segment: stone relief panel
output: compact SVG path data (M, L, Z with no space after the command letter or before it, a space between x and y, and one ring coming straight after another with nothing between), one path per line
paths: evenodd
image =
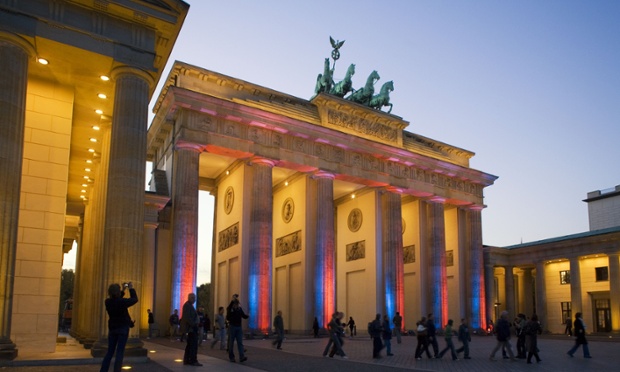
M415 263L415 245L411 245L403 247L403 258L404 264Z
M223 251L239 243L239 221L231 226L223 230L218 233L218 252Z
M301 250L301 230L298 231L276 239L276 257L280 257Z
M284 202L282 208L282 218L285 223L289 223L293 217L294 215L295 207L293 199L289 197Z
M352 232L357 232L360 228L362 224L363 220L363 216L361 210L357 208L354 209L350 211L347 222L349 230Z
M232 186L228 186L225 192L224 199L224 210L226 214L230 214L232 210L234 203L234 190Z
M360 242L356 242L349 244L346 245L346 261L352 261L365 258L365 241L358 241Z
M375 137L385 141L395 142L398 138L398 134L397 129L389 127L390 126L380 123L374 122L340 111L330 110L328 112L328 123L332 125L344 128L369 136Z

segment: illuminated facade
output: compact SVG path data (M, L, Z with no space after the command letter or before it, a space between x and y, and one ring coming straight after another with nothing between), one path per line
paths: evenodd
M107 318L103 305L109 283L133 281L140 292L140 305L131 311L135 319L153 304L153 256L149 252L159 211L169 198L144 192L148 103L167 61L189 7L184 1L27 0L23 1L0 1L0 178L0 302L0 358L13 359L19 351L54 352L58 334L60 280L63 254L70 250L74 241L79 244L75 283L72 334L99 356L107 346ZM131 332L128 347L129 355L146 355L136 327Z
M487 311L496 320L501 310L508 310L510 314L525 313L528 317L536 312L545 330L555 333L563 333L566 318L574 319L575 312L582 312L588 332L620 332L620 224L618 220L620 185L611 190L590 192L587 199L591 231L502 248L485 247L485 271L487 275Z
M227 305L235 292L250 315L247 327L260 333L270 328L274 312L281 309L285 315L285 328L291 332L308 332L315 316L323 327L336 309L355 319L373 319L375 313L403 314L407 326L429 312L435 313L438 325L445 324L448 318L469 317L474 328L485 328L486 313L480 213L483 208L483 190L497 178L469 167L471 152L403 130L409 123L397 117L322 93L308 101L182 62L175 63L155 107L155 117L148 133L148 160L153 162L155 178L162 178L161 187L171 187L170 230L159 225L157 241L161 248L172 244L172 309L181 304L190 288L183 283L195 281L194 270L185 270L196 263L197 199L199 190L209 191L215 198L212 280L214 287L214 308ZM153 191L164 195L153 182Z

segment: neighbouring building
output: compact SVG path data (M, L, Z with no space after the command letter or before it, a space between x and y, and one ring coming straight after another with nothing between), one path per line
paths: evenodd
M500 311L506 309L512 314L523 313L530 317L536 311L546 331L563 334L566 318L574 318L575 312L581 312L589 332L620 332L620 185L612 189L590 192L585 200L588 204L590 231L501 248L495 247L485 247L485 270L487 277L487 308L496 318Z

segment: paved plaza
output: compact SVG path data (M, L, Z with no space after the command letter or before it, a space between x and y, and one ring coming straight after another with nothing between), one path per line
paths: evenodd
M138 363L128 359L126 364L132 367L129 371L140 372L197 371L201 370L216 371L329 371L375 371L379 368L386 371L554 371L612 371L620 369L614 355L619 352L620 336L614 335L612 339L608 336L590 337L590 348L593 359L584 359L581 349L571 359L565 352L575 343L573 338L558 336L541 336L539 340L541 363L526 364L525 360L510 361L497 354L497 361L489 361L489 353L495 345L494 337L474 336L470 345L472 359L452 361L449 355L440 360L425 358L417 362L413 355L417 341L415 337L404 337L400 345L393 338L392 356L374 360L371 356L372 343L366 335L346 339L344 348L349 359L321 357L327 338L310 338L290 337L285 340L282 351L276 350L269 339L245 340L248 360L244 363L229 363L226 351L209 348L210 342L203 343L199 350L199 360L204 367L184 366L181 361L185 344L178 341L172 342L165 338L144 341L149 351L149 361ZM76 344L67 344L66 350L51 354L22 354L9 366L0 368L23 372L98 372L100 359L89 358L89 352ZM445 342L440 338L440 350Z

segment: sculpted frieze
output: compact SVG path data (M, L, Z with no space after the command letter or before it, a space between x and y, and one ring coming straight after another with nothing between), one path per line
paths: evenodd
M357 116L351 115L345 112L328 109L328 115L327 122L332 125L337 126L369 136L372 136L380 139L384 141L396 142L398 138L398 134L397 130L379 122L374 122Z

